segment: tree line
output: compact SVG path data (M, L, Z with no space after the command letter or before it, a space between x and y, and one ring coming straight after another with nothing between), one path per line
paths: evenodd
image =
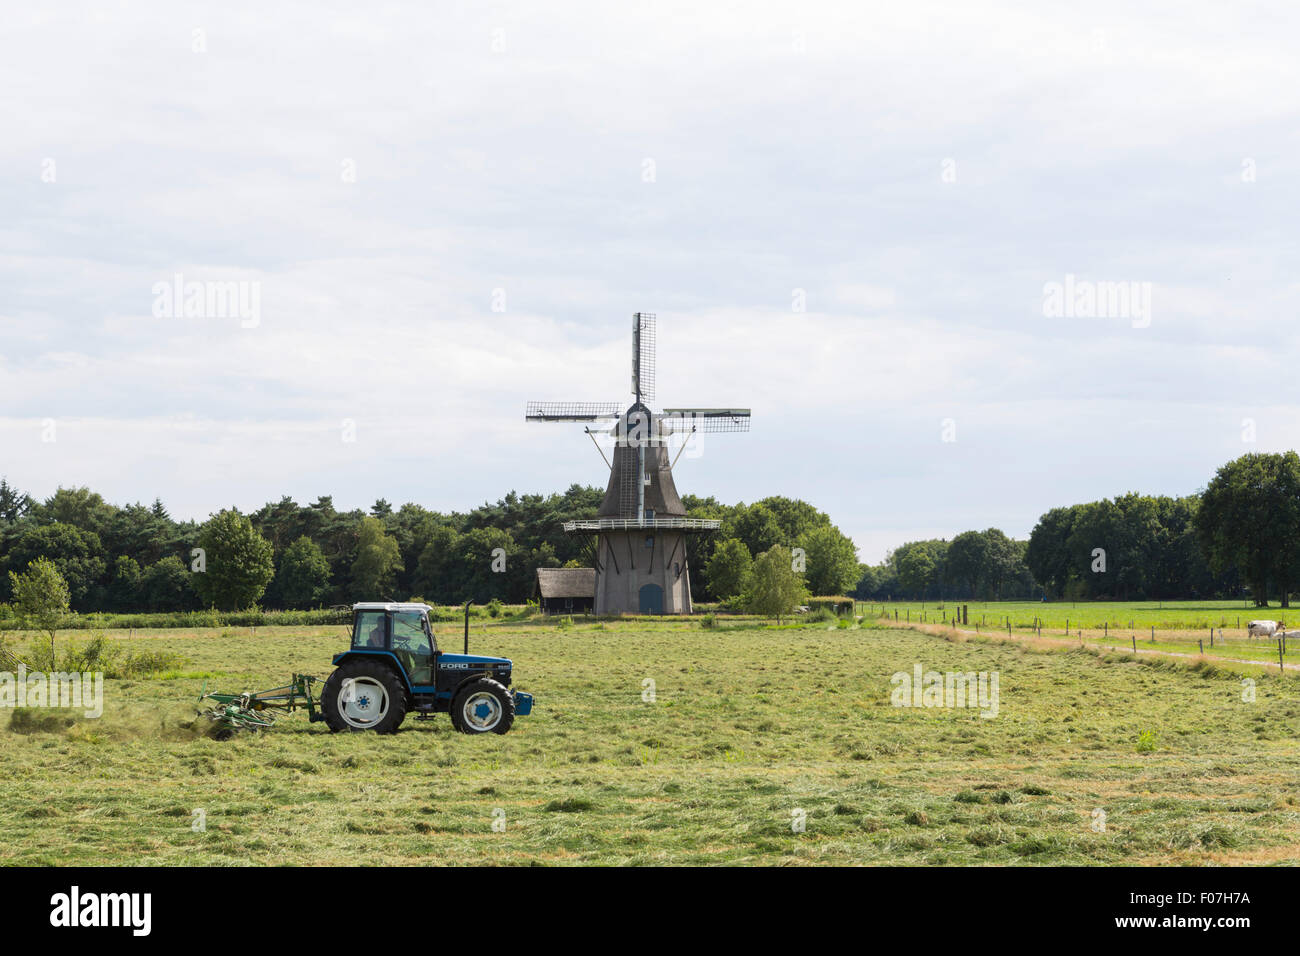
M0 479L0 604L13 598L10 572L22 573L38 558L48 558L67 584L72 610L117 612L312 608L370 599L419 597L431 603L522 603L532 597L536 567L591 566L592 538L564 534L562 522L591 517L604 497L599 488L574 485L562 494L516 494L462 513L443 514L409 503L397 508L381 498L368 510L338 511L328 495L302 506L287 496L246 515L231 507L202 522L173 520L161 502L117 506L87 488L61 488L41 503ZM812 595L851 595L860 599L1151 599L1240 597L1246 589L1261 606L1275 595L1285 607L1300 575L1300 455L1247 454L1221 467L1202 493L1178 498L1133 494L1052 509L1040 517L1027 541L1013 540L997 528L902 544L874 567L858 563L854 544L824 513L805 501L778 496L735 505L689 495L682 498L691 517L719 519L720 533L688 537L693 600L750 603L771 583L775 553L799 578L781 587Z
M928 539L905 543L891 552L881 564L865 567L852 596L864 600L936 600L953 599L1022 600L1038 596L1040 590L1025 563L1026 542L1011 539L998 528L990 528L983 531L970 530L957 535L952 539Z
M863 599L1057 599L1086 600L1237 599L1249 592L1257 606L1266 606L1272 597L1289 607L1291 589L1300 583L1300 456L1293 451L1276 454L1249 453L1223 465L1200 493L1182 497L1150 496L1132 492L1114 498L1054 508L1041 516L1026 541L1012 540L997 528L965 532L953 538L909 542L892 551L881 564L866 568L853 595Z
M236 610L256 606L277 609L305 609L364 600L421 598L431 603L523 603L532 597L536 567L591 566L592 539L564 533L562 523L595 515L604 490L576 484L560 495L513 493L464 513L439 513L409 502L398 509L382 498L368 510L338 511L328 495L303 506L287 496L246 515L231 507L198 522L172 519L162 502L118 506L87 488L59 488L50 498L39 502L0 479L0 603L13 599L11 572L24 573L37 558L47 558L67 584L71 609L81 612L167 612L203 609ZM750 562L778 545L805 548L808 571L802 580L816 593L838 593L853 586L860 574L854 546L823 513L805 502L775 496L753 504L725 505L714 498L684 498L690 516L720 519L722 534L693 536L689 543L694 600L707 601L731 595L715 593L704 570L723 540L732 556L743 550Z

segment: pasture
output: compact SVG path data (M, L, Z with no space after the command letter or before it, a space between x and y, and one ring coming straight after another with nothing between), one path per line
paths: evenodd
M858 604L858 614L905 623L950 624L964 603L968 608L968 630L1003 636L1015 636L1068 640L1118 649L1133 648L1134 638L1139 652L1204 656L1227 667L1238 661L1257 661L1261 667L1278 670L1279 650L1277 641L1248 636L1248 622L1255 619L1282 620L1289 630L1300 630L1300 609L1256 608L1247 602L1197 601L1143 602L947 602L866 602ZM1300 665L1300 641L1287 641L1283 659L1289 665Z
M518 686L537 695L537 709L506 736L466 737L452 731L446 717L408 721L396 736L336 735L294 713L269 732L216 742L193 719L199 689L255 690L280 684L295 670L324 676L345 639L339 627L257 628L108 632L126 650L174 653L183 663L148 678L107 681L104 717L74 720L55 710L0 714L0 861L9 864L814 864L1169 864L1300 863L1300 753L1297 679L1261 673L1248 703L1239 674L1027 641L972 639L891 627L765 626L751 619L703 629L697 620L476 622L470 650L513 657ZM970 709L892 707L891 674L925 670L999 673L1001 705L991 720ZM459 628L440 624L442 646L460 649Z

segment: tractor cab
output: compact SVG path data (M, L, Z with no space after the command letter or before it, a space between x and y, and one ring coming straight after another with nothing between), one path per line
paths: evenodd
M411 687L434 685L433 671L438 649L428 618L429 606L422 604L359 604L354 607L352 650L389 652L395 657Z
M440 651L428 617L432 607L420 603L368 602L354 605L350 648L332 659L336 667L322 691L322 717L334 731L372 729L382 733L395 731L409 710L422 717L448 711L455 729L468 733L507 732L515 717L531 713L532 696L511 689L513 663L508 659Z

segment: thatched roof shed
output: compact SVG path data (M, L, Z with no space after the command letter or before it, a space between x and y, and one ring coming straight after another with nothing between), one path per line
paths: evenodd
M537 589L542 599L571 598L581 598L594 599L595 591L595 568L538 568L536 572L537 580Z

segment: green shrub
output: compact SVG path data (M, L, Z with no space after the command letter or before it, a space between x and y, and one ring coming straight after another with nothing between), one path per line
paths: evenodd
M854 610L854 599L844 596L821 596L808 599L806 603L810 610L814 612L824 609L829 610L833 615L852 614Z
M717 625L716 616L712 613L708 613L703 616L700 621L701 628L708 629L714 629Z
M136 678L167 671L173 670L185 663L184 659L175 654L162 651L148 651L135 654L129 654L114 674L105 669L105 676L111 677Z
M503 605L499 599L494 598L487 604L487 612L490 618L499 618L502 614Z

